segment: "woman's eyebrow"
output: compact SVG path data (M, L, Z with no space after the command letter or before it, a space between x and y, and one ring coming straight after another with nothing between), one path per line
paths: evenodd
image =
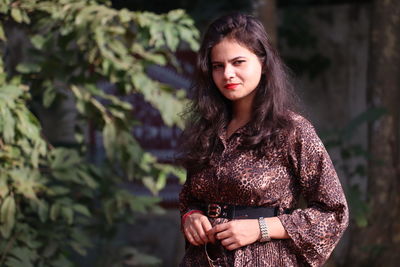
M238 56L234 58L228 60L228 62L232 62L240 59L246 59L246 57L244 56ZM212 61L211 64L220 64L223 62L217 61Z

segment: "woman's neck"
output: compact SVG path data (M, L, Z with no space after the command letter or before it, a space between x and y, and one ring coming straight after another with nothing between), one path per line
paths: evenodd
M254 99L250 98L252 99L243 99L236 101L232 103L232 117L231 122L235 122L235 124L246 124L251 119L252 107L252 100Z

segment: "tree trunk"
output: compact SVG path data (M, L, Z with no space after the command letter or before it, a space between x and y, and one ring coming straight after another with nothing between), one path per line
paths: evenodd
M369 161L367 199L370 210L368 217L368 226L364 228L353 228L351 234L351 246L348 259L345 266L398 266L400 259L400 162L399 158L400 144L400 47L400 5L398 0L372 0L371 6L370 47L368 74L367 101L369 107L383 107L388 112L378 120L369 125L369 151L372 157Z

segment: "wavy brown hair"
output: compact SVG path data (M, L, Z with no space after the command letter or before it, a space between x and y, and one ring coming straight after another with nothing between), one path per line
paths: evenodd
M229 38L244 46L257 55L262 65L262 76L256 91L252 108L252 118L249 124L252 133L245 135L241 149L254 149L261 154L269 147L278 146L288 135L293 126L291 115L297 105L295 99L287 70L277 52L272 46L268 36L261 22L252 16L238 13L223 16L212 22L205 33L198 53L196 74L190 94L192 101L185 115L186 127L181 137L178 160L185 168L193 170L204 168L209 164L216 147L222 143L217 136L223 132L231 119L231 102L222 95L215 84L212 77L211 54L211 49L224 38Z

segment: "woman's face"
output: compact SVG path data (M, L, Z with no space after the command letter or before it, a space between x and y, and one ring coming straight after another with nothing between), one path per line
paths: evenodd
M246 100L252 101L257 87L260 81L262 72L262 66L258 57L254 53L244 46L232 39L225 38L211 49L211 60L213 81L224 96L231 101Z

